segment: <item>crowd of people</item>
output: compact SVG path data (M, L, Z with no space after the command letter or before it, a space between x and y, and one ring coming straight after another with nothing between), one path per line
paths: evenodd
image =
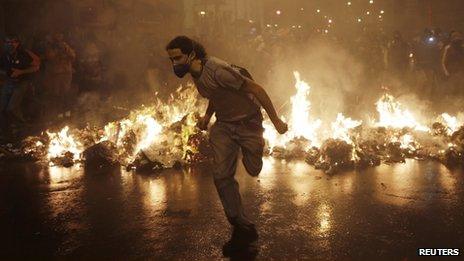
M18 36L13 34L7 35L4 40L4 51L1 57L1 65L0 69L4 72L1 105L2 113L1 128L3 136L11 137L17 135L19 130L24 130L39 122L50 125L56 122L65 120L71 117L76 94L79 90L73 87L78 80L83 81L97 77L99 66L91 65L87 62L77 63L75 49L64 38L64 33L56 32L47 35L39 41L34 42L32 46L26 47ZM77 73L78 70L86 70L86 66L92 67L91 72ZM85 77L74 77L77 75L85 75ZM81 86L89 86L88 82ZM95 86L101 82L94 82Z
M0 70L4 72L1 94L1 130L3 141L18 136L18 130L45 129L57 124L68 121L84 110L93 110L79 100L90 92L96 94L97 102L112 97L122 84L130 87L129 92L150 91L170 93L180 82L171 75L168 61L161 53L165 43L140 38L135 53L141 55L132 59L133 54L126 55L118 61L112 57L124 52L124 39L117 45L99 40L96 34L91 32L84 33L78 28L70 33L54 32L31 38L25 45L17 35L9 34L4 39L4 48L0 60ZM290 60L301 52L324 45L334 49L343 49L355 61L361 65L362 75L355 92L348 96L353 104L358 103L369 86L390 88L397 95L411 91L424 100L432 100L436 97L452 96L457 97L464 95L462 88L464 81L464 62L463 35L458 31L443 32L439 29L426 29L418 37L405 38L400 31L390 33L366 30L351 38L320 32L305 32L279 31L271 29L260 32L255 31L235 38L225 37L195 38L206 46L208 53L246 68L258 82L266 82L271 78L276 78L275 65ZM107 68L119 66L119 71L130 70L131 64L141 64L135 71L137 75L129 78ZM133 89L140 85L147 89Z
M152 51L138 49L135 51L123 46L122 42L129 39L119 39L119 44L111 39L106 42L97 37L95 32L88 30L84 32L78 27L66 33L58 31L40 34L39 36L27 37L9 34L4 37L0 61L1 103L0 135L2 141L10 141L34 131L41 131L72 122L89 120L84 115L99 114L98 109L106 102L122 92L132 91L131 95L118 95L131 102L118 102L120 106L113 106L128 111L127 104L133 102L134 97L144 97L139 90L139 86L158 85L165 79L158 81L150 81L153 77L153 71L157 72L155 78L159 78L159 67L162 60L153 58ZM141 57L130 60L133 52L139 52ZM137 64L143 59L143 63L137 67L131 66L131 62ZM139 67L146 68L141 71ZM140 79L136 83L134 79ZM112 105L117 101L111 101Z

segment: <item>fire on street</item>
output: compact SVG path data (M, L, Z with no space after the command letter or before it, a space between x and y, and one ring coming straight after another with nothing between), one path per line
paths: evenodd
M53 0L0 0L0 260L338 260L422 260L424 256L440 259L464 254L464 0Z

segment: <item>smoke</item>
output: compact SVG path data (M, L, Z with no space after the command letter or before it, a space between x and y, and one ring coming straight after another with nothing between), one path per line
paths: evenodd
M311 115L321 119L325 122L330 122L334 120L339 112L344 112L349 114L349 110L355 97L362 87L361 85L363 77L363 65L357 61L356 58L340 45L321 40L312 40L304 44L294 48L290 48L289 52L284 54L285 59L276 59L274 65L271 70L266 86L272 97L276 100L278 104L283 104L291 98L295 93L294 85L295 81L292 71L299 71L301 75L302 80L306 81L311 87L310 93L311 109ZM287 103L282 112L290 108Z
M99 87L107 90L112 99L113 104L106 106L111 111L115 106L131 108L148 101L158 93L158 97L167 97L185 80L175 79L163 46L174 36L186 33L205 45L209 53L241 66L247 67L253 75L268 91L280 114L288 113L290 97L295 94L293 71L299 71L302 79L310 84L311 115L325 122L332 122L340 111L353 118L366 120L367 115L375 113L375 102L387 88L402 104L421 115L436 115L433 111L442 112L461 108L462 100L453 95L446 97L438 97L432 93L428 94L433 102L425 102L424 93L432 88L424 86L425 76L415 75L406 80L396 78L382 72L372 76L367 73L373 63L365 61L374 59L381 60L382 53L369 54L369 50L379 46L376 34L388 38L384 33L399 29L408 40L412 40L412 32L420 31L426 25L425 16L412 23L411 17L418 18L421 11L416 4L402 4L396 1L377 6L386 11L384 20L369 24L363 17L363 23L357 23L351 13L346 12L346 5L337 1L316 1L296 7L286 4L279 7L284 11L277 26L268 29L265 24L277 25L274 15L262 15L259 27L258 19L238 18L237 14L215 14L215 8L206 8L206 17L198 17L196 8L183 8L174 1L26 1L23 5L10 0L0 4L0 9L12 11L4 13L5 31L15 32L25 36L27 45L34 46L33 35L43 40L45 32L64 31L69 42L77 51L78 60L100 60L103 80ZM440 4L437 0L432 6L440 7L441 12L434 12L436 23L444 29L457 25L459 16L443 15L463 5ZM329 34L322 36L314 30L322 24L322 17L313 11L317 8L328 12L334 22ZM98 107L101 102L95 94L87 94L79 98L78 105L87 108ZM303 26L301 36L290 27L299 20L290 14L290 8L299 14L304 11L305 19L297 22ZM361 55L355 51L358 37L365 37L364 51ZM104 122L94 111L91 122ZM442 80L436 89L449 88ZM260 6L269 8L274 4L270 3ZM309 40L293 41L298 37ZM366 29L371 26L372 36Z

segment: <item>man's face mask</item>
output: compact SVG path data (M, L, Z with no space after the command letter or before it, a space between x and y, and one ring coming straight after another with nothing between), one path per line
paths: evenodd
M193 57L193 53L189 54L187 59L185 63L182 63L173 65L173 69L176 76L180 78L183 78L189 71Z
M196 56L194 51L187 55L182 52L180 48L175 48L173 49L168 49L167 51L170 59L172 63L174 73L177 77L182 78L189 72L191 65L191 64L195 57ZM194 49L192 44L192 50Z
M173 68L174 72L177 77L182 78L187 74L190 68L190 65L188 64L176 64L178 65L174 65Z

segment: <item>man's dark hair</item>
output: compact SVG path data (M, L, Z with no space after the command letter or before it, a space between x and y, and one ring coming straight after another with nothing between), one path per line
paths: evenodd
M186 36L177 36L168 43L166 47L166 50L179 48L183 54L190 54L194 49L196 56L196 58L202 59L206 57L207 55L205 48L201 44Z

